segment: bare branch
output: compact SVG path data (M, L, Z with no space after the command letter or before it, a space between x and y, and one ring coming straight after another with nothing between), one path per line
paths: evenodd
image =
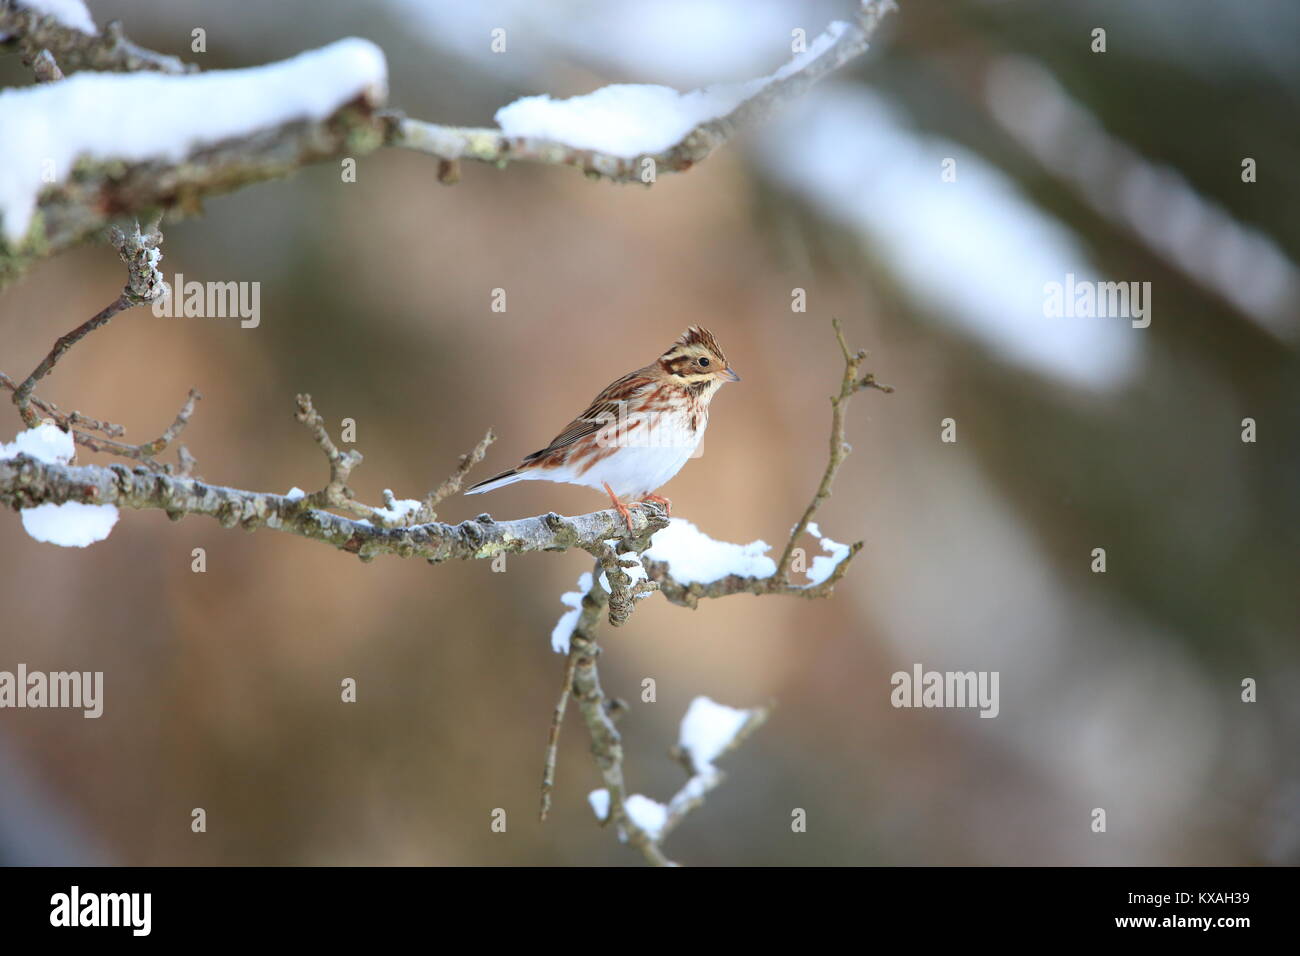
M596 660L601 651L593 636L608 597L598 579L598 574L593 574L593 586L583 600L581 615L570 641L570 656L573 670L572 693L592 741L592 752L609 797L609 809L603 825L613 824L617 832L645 855L653 865L673 865L652 837L630 819L626 811L627 794L624 781L622 739L610 712L610 702L601 688Z
M335 508L365 519L375 518L375 509L354 501L355 495L347 483L353 468L362 463L363 457L356 449L341 452L331 439L323 419L315 409L309 394L299 394L296 399L297 405L296 419L306 426L326 457L329 465L330 475L325 487L303 499L306 507Z
M856 392L865 388L873 388L892 394L894 387L877 383L871 373L859 379L860 368L867 356L865 349L851 352L843 335L841 324L837 318L832 318L832 324L846 364L839 394L831 398L832 418L828 463L817 490L793 531L779 560L775 577L783 584L789 585L789 571L797 540L805 532L824 500L830 496L835 476L851 450L845 438L845 416L850 399ZM862 545L859 541L855 549Z
M109 453L141 462L149 469L171 471L171 467L159 464L154 459L165 451L188 423L201 396L193 388L173 422L157 439L138 445L116 441L126 432L122 426L87 417L76 411L63 415L55 404L38 398L33 391L36 383L51 372L61 356L92 331L107 324L115 315L135 305L151 302L166 292L166 285L158 268L162 255L158 248L163 239L155 220L143 234L137 222L130 233L113 227L109 237L128 269L128 278L122 293L106 308L73 331L59 338L40 365L19 385L0 372L0 385L13 391L13 401L25 425L30 428L40 423L38 409L71 434L76 443L93 451ZM187 451L179 456L179 474L188 475L194 460Z
M578 656L571 650L566 658L563 682L560 695L552 716L544 762L543 777L541 792L540 819L543 823L547 818L551 806L554 787L560 734L573 686L573 678Z
M162 294L166 287L156 267L162 256L157 247L162 241L162 235L153 231L143 236L137 223L134 230L130 235L115 228L112 232L112 241L122 259L128 266L128 281L122 292L116 299L94 316L57 340L51 350L37 367L14 391L13 400L21 417L29 428L39 424L40 418L32 408L31 396L37 382L49 373L65 352L91 332L105 325L117 314L136 305L152 301Z
M468 453L461 456L457 469L435 489L428 494L416 516L418 523L425 523L436 519L436 507L448 497L459 492L463 481L470 470L484 459L487 448L498 438L490 427L477 445Z

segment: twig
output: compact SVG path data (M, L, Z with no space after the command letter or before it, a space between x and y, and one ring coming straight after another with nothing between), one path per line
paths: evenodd
M14 391L13 400L25 424L30 428L39 424L40 418L32 407L31 397L36 383L52 370L64 353L91 332L107 324L117 314L136 305L150 302L162 295L166 286L156 267L162 257L158 247L162 240L161 234L153 230L143 235L137 223L132 233L124 233L116 228L112 230L112 241L122 259L128 265L128 282L116 299L94 316L57 340L51 350L37 367Z
M188 423L201 396L193 388L173 422L157 439L138 445L117 441L126 431L122 426L87 417L76 411L63 415L55 404L38 398L34 393L35 384L51 372L62 356L89 333L107 324L117 314L136 305L151 302L166 292L167 287L158 268L162 255L158 248L164 238L158 230L160 215L142 232L137 222L130 233L113 227L109 238L127 267L128 277L122 293L108 306L89 320L58 339L51 350L33 372L17 386L7 375L0 373L0 384L13 392L13 401L25 425L30 428L40 424L41 410L72 435L76 443L93 451L112 454L138 461L154 470L171 471L171 467L158 464L154 459L170 445ZM188 475L194 463L187 451L179 459L179 474ZM84 425L86 430L78 430L77 425ZM104 438L88 433L99 432Z
M636 548L644 549L648 543L646 539L630 541L623 539L612 544L606 540L589 549L598 562L595 574L598 582L602 571L610 588L608 603L608 617L612 626L618 627L626 623L635 607L637 601L660 587L655 581L641 580L634 584L627 570L642 564ZM653 508L658 512L659 505L652 503L643 503L643 508Z
M608 701L601 686L596 662L601 650L593 637L608 597L594 572L592 588L583 599L582 612L570 641L570 655L573 660L573 695L592 741L592 752L609 797L609 808L603 825L613 825L618 833L642 852L653 865L673 865L651 836L629 819L626 810L626 792L623 774L623 750L621 736L609 711Z
M545 757L541 793L540 820L545 823L551 806L555 780L559 738L563 721L571 694L578 653L571 644L570 651L566 658L563 683L557 703L552 716Z
M448 497L459 492L462 482L470 470L484 459L487 448L498 438L490 427L484 436L470 452L461 456L456 470L435 489L428 494L416 516L417 523L426 523L437 519L436 507Z
M789 585L789 571L798 538L804 533L824 500L830 496L836 474L851 450L845 439L845 416L850 399L857 391L867 388L874 388L886 393L893 393L894 387L878 383L870 372L860 380L858 375L868 353L864 350L852 352L847 344L838 318L833 318L832 323L845 363L845 367L839 394L831 398L832 418L828 463L816 492L794 529L778 562L775 578L783 584ZM861 547L861 541L855 547Z
M335 508L365 519L374 518L375 509L355 501L355 494L347 483L352 470L363 461L363 456L356 450L340 451L330 437L324 421L312 404L311 395L299 394L296 399L297 405L296 419L306 426L328 460L330 472L329 479L323 488L302 499L302 506L310 508Z
M61 356L69 349L92 331L106 324L118 313L136 304L126 293L122 293L111 303L94 316L70 332L60 337L45 358L14 392L13 401L28 428L36 427L40 422L40 417L31 407L31 394L37 382L51 371Z
M71 69L91 69L101 71L154 71L173 74L196 72L199 67L183 62L175 57L155 52L136 45L126 38L118 21L109 22L98 35L85 34L17 0L0 0L0 35L5 35L26 57L33 57L48 49Z
M43 49L31 60L30 65L33 70L35 78L38 83L45 83L56 82L64 79L64 75L53 56L48 49Z

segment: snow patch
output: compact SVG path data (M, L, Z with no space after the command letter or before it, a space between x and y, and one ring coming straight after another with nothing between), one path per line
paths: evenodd
M669 807L641 794L634 794L627 797L624 803L624 809L630 822L644 831L653 840L658 840L669 817ZM604 821L609 817L610 797L607 789L602 788L592 791L588 796L588 801L598 819Z
M65 547L84 547L107 538L118 519L119 512L116 506L111 504L86 504L78 502L66 502L61 504L47 503L21 510L22 524L28 535L37 541Z
M770 546L760 540L744 545L717 541L702 532L693 523L681 518L673 518L667 527L656 533L652 539L651 546L643 555L647 559L667 563L674 578L682 584L697 583L708 584L733 574L748 577L769 577L776 572L775 562L765 555Z
M200 146L301 120L323 120L344 104L364 94L375 103L386 98L386 64L382 51L370 41L351 37L277 63L251 68L175 76L146 72L123 74L83 72L59 82L0 92L0 143L5 144L4 176L0 178L0 214L5 238L15 244L26 234L42 188L67 179L78 158L177 162Z
M816 522L810 522L807 527L808 532L819 539L821 546L828 554L814 556L811 567L807 571L808 583L805 587L812 588L826 581L840 564L850 555L851 546L823 537Z
M720 84L682 93L668 86L641 84L617 84L603 87L585 95L556 100L545 94L519 99L498 110L494 118L507 137L531 137L556 141L575 148L589 149L625 158L664 152L683 140L689 132L704 122L725 116L772 83L787 78L824 53L847 28L845 22L835 21L803 51L773 74L740 83Z
M401 525L409 514L413 514L421 508L423 502L413 499L394 499L391 489L384 489L384 499L391 502L388 506L375 508L374 512L382 517L387 523Z
M739 732L750 718L750 712L719 704L707 697L701 696L693 700L681 722L679 734L679 747L689 754L696 774L705 774L713 769L713 762L730 747Z
M648 580L648 573L640 559L640 555L632 550L618 555L619 559L625 559L629 557L637 558L637 563L630 567L623 568L629 579L629 587L633 587L639 582ZM612 593L612 588L609 582L607 573L602 571L599 581L606 592ZM618 545L618 539L610 539L606 542L612 546ZM642 595L636 600L641 600L651 592L647 592L647 594Z
M20 511L25 531L36 541L68 547L84 547L108 537L119 516L117 506L110 504L86 504L78 502L46 503ZM0 460L10 459L22 454L49 464L68 464L76 454L73 435L52 424L46 423L19 433L11 443L0 443Z
M658 840L668 819L669 807L641 794L633 794L626 799L624 806L628 817L632 823L647 833L651 840Z
M19 433L11 443L0 443L0 460L9 459L24 454L49 464L66 464L71 461L75 454L75 445L72 433L64 431L55 425L46 423Z
M557 653L568 655L570 648L570 641L581 613L583 596L590 591L592 584L592 576L590 572L584 572L577 581L577 591L567 592L561 595L561 603L572 609L562 615L552 631L551 642L553 650Z
M19 0L20 5L44 15L51 17L64 26L92 36L98 35L98 30L83 0Z

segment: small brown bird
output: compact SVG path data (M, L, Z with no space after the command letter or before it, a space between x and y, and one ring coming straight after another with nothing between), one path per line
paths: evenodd
M711 332L692 326L658 360L613 382L596 396L589 407L542 449L525 457L518 466L472 486L464 494L478 494L522 480L545 480L583 485L605 491L631 530L632 519L626 502L655 501L671 510L671 501L653 493L677 474L696 449L707 427L711 398L725 382L740 381Z

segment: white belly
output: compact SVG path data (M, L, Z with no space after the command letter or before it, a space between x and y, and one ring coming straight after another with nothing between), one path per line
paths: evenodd
M678 416L659 416L646 426L630 429L625 433L614 452L596 463L583 474L566 477L562 480L602 490L606 482L618 496L625 498L641 497L655 491L673 478L695 452L707 425L707 419L703 415L698 430L692 432Z

